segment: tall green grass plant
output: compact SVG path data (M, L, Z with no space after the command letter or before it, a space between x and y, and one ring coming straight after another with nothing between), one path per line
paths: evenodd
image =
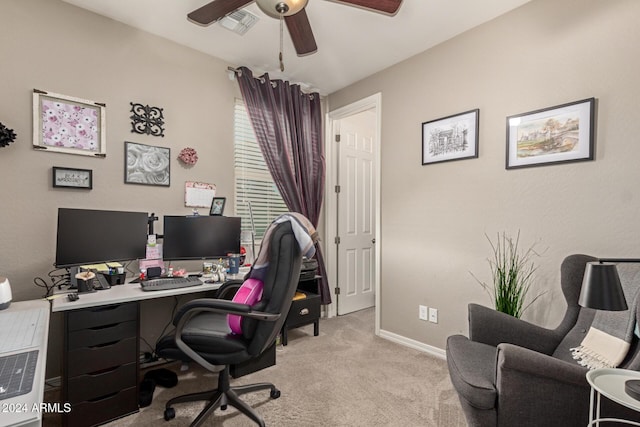
M487 284L481 281L474 275L474 277L487 292L493 300L495 309L518 318L544 293L537 294L529 303L525 302L529 293L537 267L533 262L533 258L539 256L535 249L535 244L522 252L519 247L520 239L519 230L515 240L504 232L498 234L495 244L485 233L485 235L491 246L493 253L493 258L488 259L492 274L493 284Z

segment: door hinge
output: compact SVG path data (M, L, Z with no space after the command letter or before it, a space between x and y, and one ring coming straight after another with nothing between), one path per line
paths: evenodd
M340 289L341 288L337 287L335 289L335 295L340 295Z
M338 236L336 236L334 240L335 244L340 244L340 237Z
M335 193L340 193L341 189L341 186L340 185L336 185L335 188Z
M335 141L339 143L341 140L341 136L340 134L336 134L335 137Z

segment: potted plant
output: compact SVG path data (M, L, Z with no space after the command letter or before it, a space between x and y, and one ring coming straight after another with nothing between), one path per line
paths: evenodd
M520 318L526 309L545 293L536 294L530 302L525 303L532 284L534 274L537 269L532 258L539 255L535 250L535 244L531 246L525 251L521 251L519 247L520 231L514 239L506 234L506 232L498 233L497 239L495 243L485 234L491 246L494 256L488 260L492 274L493 283L489 284L481 281L472 273L474 277L493 299L496 310Z

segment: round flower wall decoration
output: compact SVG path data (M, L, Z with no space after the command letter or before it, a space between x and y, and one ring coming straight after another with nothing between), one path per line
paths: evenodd
M198 156L196 150L192 148L188 147L181 150L178 157L180 161L187 165L194 165L196 164L198 160Z
M16 136L15 132L11 129L7 128L5 125L0 122L0 148L3 147L7 146L15 140Z

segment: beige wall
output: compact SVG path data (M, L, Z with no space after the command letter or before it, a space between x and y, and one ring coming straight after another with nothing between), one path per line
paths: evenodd
M377 92L382 92L381 184L382 226L381 329L443 349L447 335L467 332L466 304L474 302L490 305L490 300L469 272L488 282L490 275L486 259L492 254L484 233L494 237L499 232L517 233L521 229L521 244L527 246L536 241L546 252L538 261L537 288L548 292L524 316L547 327L558 324L564 305L559 289L559 266L566 254L585 253L601 256L637 256L640 250L639 195L640 122L638 115L640 60L635 53L640 45L640 2L633 0L535 0L514 11L329 96L329 112ZM506 116L587 98L597 97L597 133L595 161L505 171ZM421 166L421 123L476 108L480 108L479 159ZM437 325L418 320L418 304L439 308L439 321Z
M640 173L634 162L640 155L636 137L640 132L640 123L636 118L640 61L634 56L640 41L640 30L633 19L640 14L640 3L633 0L536 0L515 11L330 96L330 110L381 91L383 95L382 175L382 329L441 348L450 333L466 332L466 303L490 302L468 271L487 281L489 277L486 257L491 253L483 234L521 230L524 245L539 240L546 252L539 262L539 288L551 290L526 316L547 326L557 323L563 307L557 288L560 259L574 251L604 256L638 256L640 201L635 191ZM54 260L57 207L140 210L164 214L189 214L183 203L183 181L194 180L217 183L219 195L232 196L232 118L236 83L227 80L226 63L56 0L2 0L0 35L0 121L17 132L18 141L0 150L0 239L0 274L10 277L16 301L39 297L44 292L33 285L33 277L46 278ZM504 170L505 116L593 96L598 98L597 161L509 171ZM32 147L31 95L34 88L107 103L107 159L34 151ZM480 159L421 166L421 122L480 107ZM123 182L124 140L172 148L171 188L127 185ZM129 101L164 107L166 122L165 139L130 133ZM94 189L90 191L52 189L51 166L93 169ZM54 316L51 333L48 378L58 373L61 338L59 316ZM201 161L192 168L184 168L174 157L185 145L197 148ZM440 308L440 323L435 325L417 320L417 304ZM156 303L152 309L170 311L173 301ZM152 342L164 325L163 320L148 338ZM143 315L152 319L151 308L143 304Z
M144 211L166 214L188 214L192 211L184 206L184 183L188 180L216 183L218 195L233 197L233 100L237 93L236 83L228 79L226 71L227 64L200 53L56 0L1 0L0 5L0 120L19 135L16 142L0 150L0 274L10 278L15 301L40 297L45 292L33 284L34 277L46 278L54 263L57 209L63 207ZM103 159L74 155L35 151L32 147L32 92L33 88L107 103L107 157ZM169 188L124 184L124 140L171 148L171 184ZM130 101L164 108L166 127L164 138L130 133ZM51 166L93 169L94 188L90 191L52 188ZM51 331L48 378L56 375L62 341L60 316L54 316ZM177 161L177 153L186 146L196 148L200 159L197 165L187 168ZM155 304L170 313L172 301ZM155 321L159 333L167 320ZM100 235L98 231L95 236L86 236L99 244ZM143 306L143 316L151 308Z

